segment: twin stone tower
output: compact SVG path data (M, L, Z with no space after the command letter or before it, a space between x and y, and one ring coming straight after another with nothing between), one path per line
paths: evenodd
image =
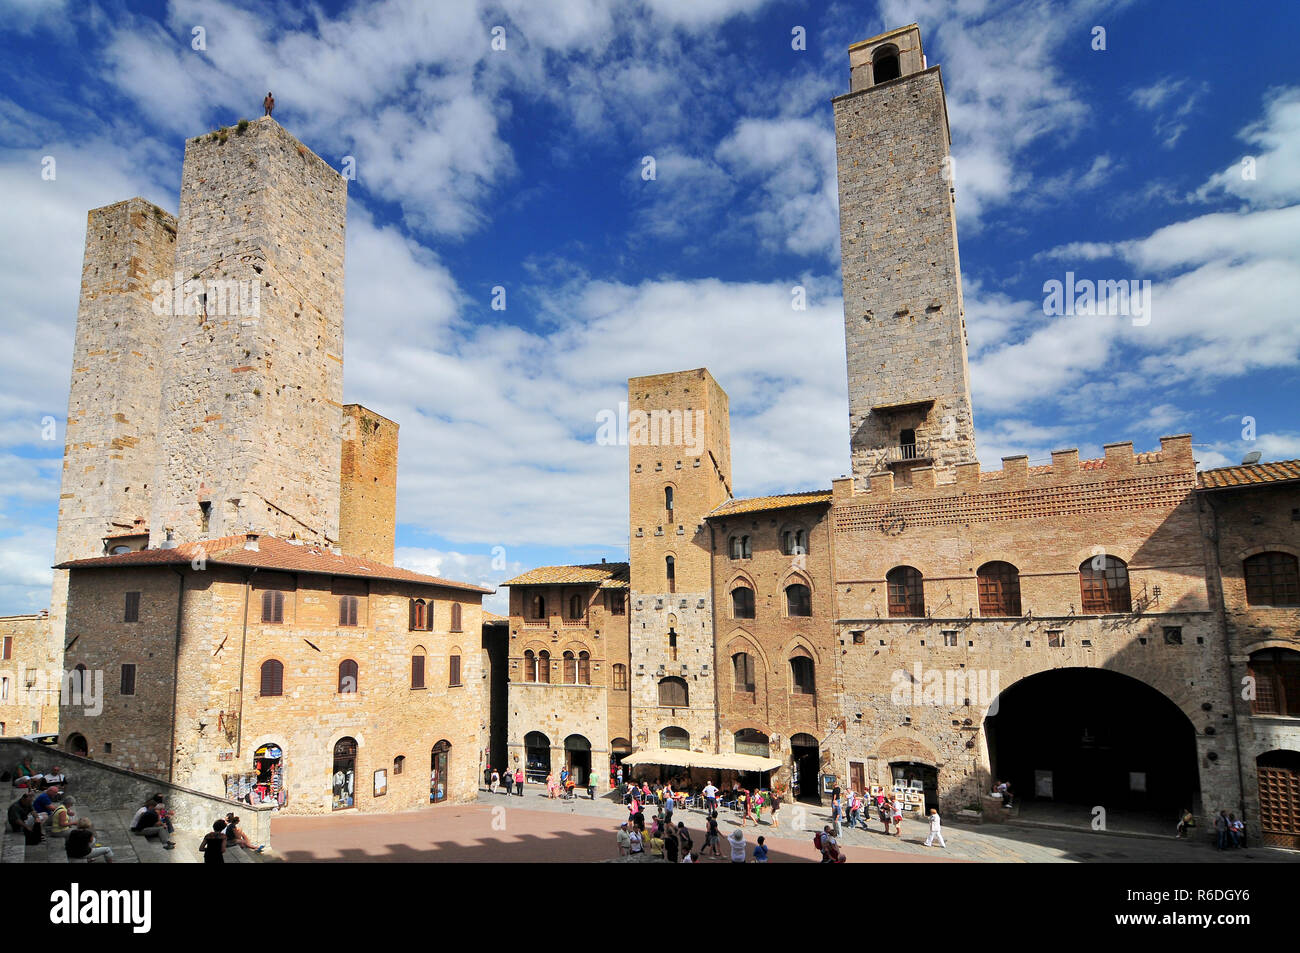
M253 533L330 547L389 564L393 562L398 425L358 405L343 405L343 334L346 180L268 116L186 142L177 218L139 197L89 211L67 421L55 562ZM67 572L57 570L50 609L56 640L63 633Z

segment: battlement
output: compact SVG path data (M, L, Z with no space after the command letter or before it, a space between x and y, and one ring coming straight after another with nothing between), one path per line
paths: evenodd
M896 485L893 472L880 471L870 474L867 489L855 489L853 477L842 477L832 482L832 498L835 506L864 505L897 502L958 500L980 495L1005 494L1009 491L1037 491L1154 477L1174 477L1194 486L1195 468L1190 434L1160 437L1161 448L1157 451L1134 453L1132 441L1106 444L1104 458L1080 461L1077 449L1053 451L1051 465L1030 467L1025 455L1003 457L1003 469L983 472L978 461L959 464L943 479L937 479L933 467L919 467L911 470L911 485Z

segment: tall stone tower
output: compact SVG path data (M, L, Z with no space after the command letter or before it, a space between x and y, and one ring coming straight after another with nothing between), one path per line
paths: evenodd
M170 532L176 542L254 532L331 544L338 541L342 424L343 295L346 180L269 117L187 142L184 157L175 271L186 286L185 307L172 309L163 337L164 367L158 435L158 458L149 523L151 545L162 545Z
M172 282L177 226L172 216L139 197L89 211L70 388L54 562L105 555L118 543L132 549L142 548L157 449L156 426L162 373L159 328L162 320L154 311L159 287ZM51 597L52 639L62 651L67 589L67 571L56 570Z
M728 397L705 368L629 379L628 426L630 484L630 648L632 740L636 748L682 745L698 751L717 751L710 542L703 516L731 497L730 439Z
M850 48L850 92L834 100L839 193L852 464L855 483L861 485L872 470L893 470L899 483L909 483L911 468L930 465L940 470L976 459L956 230L949 128L940 67L927 67L916 24L871 38Z
M395 539L395 516L398 456L398 424L358 404L349 404L344 406L344 429L342 447L339 546L346 553L390 565L394 562Z

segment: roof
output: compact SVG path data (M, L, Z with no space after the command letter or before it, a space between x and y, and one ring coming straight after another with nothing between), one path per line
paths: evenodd
M832 494L829 489L743 499L733 499L722 504L709 513L705 518L718 518L753 512L793 507L805 505L830 504L832 500Z
M484 624L509 624L509 617L496 614L483 609L482 616L482 620Z
M1198 485L1200 489L1209 490L1233 488L1300 480L1300 459L1275 462L1233 466L1202 471L1198 475Z
M650 764L683 767L692 767L761 772L775 770L781 767L782 761L778 759L732 753L711 754L679 749L646 748L624 757L620 763L624 765Z
M59 569L103 569L183 565L200 558L214 564L323 575L364 578L404 582L458 589L471 592L490 593L495 590L475 585L423 574L350 555L338 555L314 545L292 543L272 536L259 536L256 550L246 549L247 535L240 535L180 544L170 549L150 549L124 554L68 561L53 567Z
M505 582L501 585L512 586L567 584L578 585L595 585L603 589L627 589L629 584L629 564L624 562L579 565L539 567Z

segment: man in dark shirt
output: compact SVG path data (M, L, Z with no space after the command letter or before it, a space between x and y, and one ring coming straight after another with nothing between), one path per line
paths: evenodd
M41 844L43 837L42 823L33 807L32 794L28 793L21 796L18 801L10 806L8 814L8 822L12 831L23 831L26 845Z

